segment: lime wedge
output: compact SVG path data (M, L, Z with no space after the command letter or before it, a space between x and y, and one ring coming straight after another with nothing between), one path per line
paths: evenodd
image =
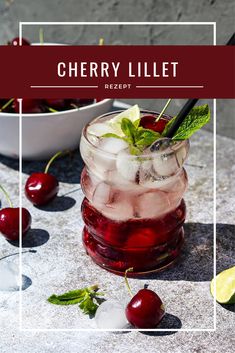
M210 288L212 296L214 297L214 282L216 279L216 301L222 304L235 304L235 266L233 267L228 269L218 274L215 279L213 278L211 282Z
M123 118L126 118L132 121L133 122L139 119L140 119L140 110L138 105L135 105L117 115L113 118L111 119L107 122L119 136L122 136L123 134L122 130L121 129L121 122Z
M139 119L140 119L140 111L138 105L135 105L130 108L122 112L111 119L101 123L95 123L88 126L87 131L90 134L99 137L107 133L113 133L119 136L124 136L124 135L121 129L121 122L123 118L127 118L133 122Z

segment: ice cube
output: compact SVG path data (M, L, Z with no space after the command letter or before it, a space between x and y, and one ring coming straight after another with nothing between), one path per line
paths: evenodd
M162 138L160 139L159 139L152 144L149 149L150 149L151 152L162 151L163 151L170 147L171 146L175 143L172 139L168 138Z
M153 169L152 159L149 158L142 161L141 162L139 169L139 176L138 174L139 180L139 185L141 185L147 187L148 187L148 185L144 185L149 182L152 183L153 179L153 174L154 176L155 172Z
M123 329L127 327L128 326L128 322L125 313L125 304L115 300L108 300L104 302L98 307L98 308L95 315L95 319L97 327L103 329Z
M87 133L90 135L94 135L98 137L99 137L107 133L114 133L114 131L112 127L106 123L97 123L89 125L87 129ZM90 137L89 138L90 140Z
M161 216L163 214L167 213L172 207L172 206L169 200L167 192L157 190L155 191L148 191L139 195L136 199L134 210L136 215L141 218L153 218Z
M19 271L18 266L17 266L13 263L11 263L0 261L0 291L15 291L19 290L19 284L20 286L19 279Z
M94 206L101 207L104 205L108 204L110 202L111 194L111 189L110 185L109 185L104 182L100 182L96 187L94 192L93 194L92 201L94 204Z
M126 190L118 190L112 189L111 196L109 202L102 206L101 212L107 217L113 220L118 221L123 221L134 218L133 207L133 201L131 193L130 193Z
M140 165L140 161L135 157L134 157L129 153L128 149L127 149L118 153L116 161L116 166L119 173L126 179L134 182L136 179L137 173L139 169Z
M110 137L108 138L102 138L99 144L99 148L106 152L113 153L111 154L116 154L120 152L122 150L126 149L128 146L127 142L124 141L124 140L117 138Z
M174 152L170 153L172 154L163 154L156 156L153 159L153 167L158 176L162 176L164 177L169 176L167 177L174 175L177 171L179 169L179 165Z
M112 170L107 173L107 178L108 182L116 188L121 190L126 189L124 190L129 190L135 186L132 182L124 178L123 177L117 170Z
M187 157L188 151L188 146L183 146L177 150L176 155L177 160L179 167L182 167Z
M132 203L127 200L119 201L116 200L116 201L102 208L101 212L107 217L115 221L125 221L134 217L133 208Z
M93 150L90 157L90 160L86 162L94 174L101 178L102 180L106 179L108 171L113 170L117 167L116 166L115 155L111 155L103 153L100 150L96 149L98 150Z

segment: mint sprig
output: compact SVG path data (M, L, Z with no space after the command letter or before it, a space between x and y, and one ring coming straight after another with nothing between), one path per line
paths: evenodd
M98 307L100 302L104 299L99 297L104 295L103 294L98 292L98 287L99 286L95 285L94 286L82 288L82 289L73 290L65 293L61 295L56 295L54 294L50 296L47 300L51 303L57 305L72 305L79 304L79 308L81 309L84 314L93 315L94 315Z
M119 123L122 131L122 135L118 135L114 133L108 133L101 136L103 137L111 137L121 139L128 143L129 147L130 153L134 155L139 155L148 147L153 143L160 138L167 136L169 129L175 121L176 117L174 117L167 123L162 134L149 129L146 129L140 126L140 119L136 120L133 122L127 118L123 118ZM172 138L172 140L178 141L179 140L185 140L189 138L197 131L210 121L210 112L208 104L200 106L197 106L193 108L181 124L176 132Z
M129 119L124 117L121 121L121 129L124 136L120 136L116 134L112 133L107 133L101 136L105 138L112 137L116 138L121 139L128 143L130 152L131 154L138 155L142 153L145 148L149 146L155 141L162 136L159 133L152 130L143 128L144 127L139 126L140 120L140 119L136 120L133 122Z
M174 140L185 140L189 138L197 131L210 121L210 112L209 107L206 103L205 105L199 106L194 107L187 116L177 130L172 138ZM163 136L167 136L169 129L175 121L176 117L175 117L169 121L165 127L165 128L162 134Z

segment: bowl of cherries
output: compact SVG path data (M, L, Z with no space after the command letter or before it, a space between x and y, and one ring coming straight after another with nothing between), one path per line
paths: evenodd
M22 99L22 157L26 160L38 160L47 159L54 155L58 150L73 150L77 148L79 144L80 136L83 126L96 117L110 111L112 107L113 99L108 99L98 100L94 98L60 99ZM10 97L7 99L0 99L0 154L13 158L19 158L19 118L20 100L17 98ZM13 45L19 45L19 38L15 38L8 44ZM31 45L29 41L23 38L22 45Z

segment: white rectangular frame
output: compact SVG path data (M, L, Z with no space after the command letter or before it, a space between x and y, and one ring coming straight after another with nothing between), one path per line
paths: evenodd
M107 331L114 332L142 331L153 332L175 332L179 331L184 332L216 332L216 281L214 281L214 291L215 295L213 300L214 304L213 328L205 329L198 328L192 329L138 329L98 329L89 328L67 329L69 328L61 329L35 329L33 328L29 329L23 328L22 323L23 319L22 312L22 288L20 285L19 296L19 330L23 332L80 332L84 331L107 332ZM153 25L202 25L213 26L213 45L216 45L216 22L19 22L19 33L20 45L22 45L22 36L23 26L32 25L92 25L136 25L140 26ZM216 278L216 99L213 99L213 277ZM19 124L19 192L20 222L19 226L20 228L19 251L19 279L21 284L22 278L22 233L21 224L22 202L22 99L20 99Z

